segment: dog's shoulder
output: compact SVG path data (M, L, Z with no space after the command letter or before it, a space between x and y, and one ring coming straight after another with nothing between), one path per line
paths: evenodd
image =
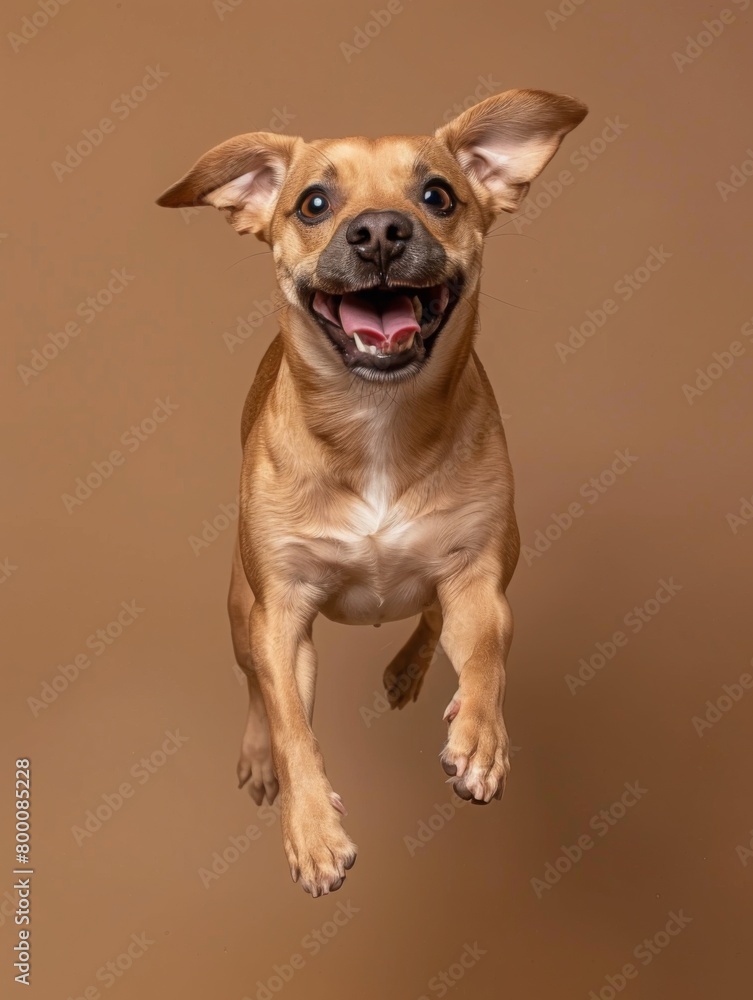
M260 363L255 377L246 399L243 411L241 425L241 445L244 446L252 427L258 416L271 389L275 382L282 358L283 351L281 334L278 333L267 349Z

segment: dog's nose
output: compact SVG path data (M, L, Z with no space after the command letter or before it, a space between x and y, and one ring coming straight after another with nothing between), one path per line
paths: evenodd
M413 236L413 224L409 217L397 211L366 211L357 216L349 225L346 232L347 241L354 247L356 252L362 259L375 263L383 273L386 269L387 265L404 251L406 242Z

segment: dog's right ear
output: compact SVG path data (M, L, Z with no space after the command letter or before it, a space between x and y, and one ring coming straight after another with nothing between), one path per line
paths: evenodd
M229 221L240 234L252 232L260 239L270 242L268 228L281 189L296 147L303 140L299 138L264 132L256 132L236 136L211 149L200 158L187 174L164 192L156 201L159 206L176 208L192 206L212 205L225 213Z

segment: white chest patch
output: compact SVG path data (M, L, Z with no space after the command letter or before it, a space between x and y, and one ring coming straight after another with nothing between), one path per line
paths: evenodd
M400 505L390 508L383 503L381 490L368 499L354 500L345 507L341 523L329 525L321 534L288 536L280 543L278 568L284 570L288 579L315 589L320 612L332 620L346 624L373 624L404 619L419 613L435 600L437 581L459 566L484 532L474 530L482 524L472 516L458 517L459 512L431 512L412 518L401 515Z
M306 587L322 613L333 621L349 624L373 624L404 619L416 615L435 601L437 581L459 568L471 549L477 549L488 532L476 501L462 509L426 510L418 514L394 497L385 442L389 439L386 426L378 419L373 421L365 446L364 466L370 470L368 479L361 487L361 496L345 495L327 519L278 540L276 568L283 572L289 583Z

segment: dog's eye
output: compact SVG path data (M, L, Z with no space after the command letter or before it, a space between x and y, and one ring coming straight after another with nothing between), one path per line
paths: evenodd
M318 218L328 211L330 207L330 203L327 197L320 191L312 191L305 195L298 208L298 214L305 220L312 220Z
M448 214L455 208L455 201L451 189L441 184L435 182L427 185L423 194L423 201L424 205L441 214Z

